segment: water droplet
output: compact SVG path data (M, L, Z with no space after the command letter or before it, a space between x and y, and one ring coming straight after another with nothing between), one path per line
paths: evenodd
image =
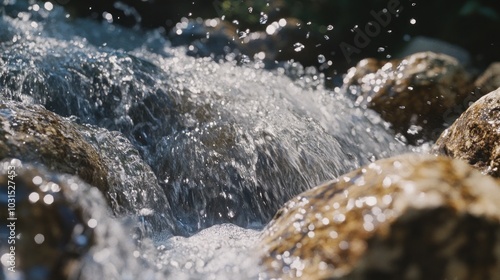
M324 63L326 60L325 56L323 54L319 54L321 55L318 55L318 62L320 63Z
M43 200L47 205L51 205L54 201L54 197L50 194L48 194L44 196Z
M342 250L347 250L349 247L349 243L346 241L341 241L339 244L339 248Z
M47 11L51 11L53 8L54 7L52 3L50 2L46 2L44 3L44 7Z
M41 177L39 176L34 176L32 180L33 184L38 185L40 185L42 182L43 181Z
M43 234L37 234L36 236L35 234L34 240L37 244L41 244L43 243L45 239Z
M305 47L304 45L298 42L293 45L294 49L295 52L299 52L303 50Z
M97 220L93 219L89 219L87 223L87 225L91 228L95 228L97 225Z
M28 199L29 197L30 202L35 203L39 200L40 197L38 193L34 192L33 192L29 195Z
M261 13L260 19L259 20L260 24L264 24L267 23L268 19L268 15L264 13Z

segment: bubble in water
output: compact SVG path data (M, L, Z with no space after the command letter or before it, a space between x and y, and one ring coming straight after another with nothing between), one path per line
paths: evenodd
M296 43L292 46L294 46L294 50L295 52L299 52L303 50L305 47L304 45L299 42Z
M384 52L385 50L385 48L383 47L379 47L377 50L377 52Z
M239 21L237 20L233 20L232 23L236 25L239 25Z
M266 24L268 20L268 15L262 12L261 11L261 15L259 20L260 24Z
M333 25L328 25L327 28L328 31L330 31L334 29Z
M414 25L416 23L416 19L412 18L410 21L410 24Z
M249 13L252 13L253 11L253 7L249 7L248 9Z
M324 63L326 60L325 56L323 54L319 54L321 55L318 55L318 62L320 63Z

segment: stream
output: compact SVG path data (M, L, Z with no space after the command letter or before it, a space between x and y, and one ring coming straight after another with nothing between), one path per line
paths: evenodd
M352 97L338 89L324 90L322 74L293 62L269 70L259 61L242 63L230 54L220 61L209 58L196 58L187 55L187 46L174 47L160 32L125 28L105 22L69 18L61 7L44 8L41 4L29 4L25 1L15 1L0 10L0 95L3 103L9 100L28 105L38 104L80 126L82 135L111 163L118 157L128 166L108 166L111 173L115 172L118 179L108 195L116 198L112 204L96 203L91 210L102 217L96 228L108 228L110 234L103 235L102 246L89 252L82 262L88 262L77 279L257 279L260 272L254 246L261 230L284 203L296 195L321 183L376 160L409 151L409 147L395 140L388 124L374 113L355 106ZM4 272L6 279L45 279L14 273ZM88 197L82 194L77 200L103 200L97 192ZM155 195L155 200L135 199ZM3 246L6 232L0 231Z

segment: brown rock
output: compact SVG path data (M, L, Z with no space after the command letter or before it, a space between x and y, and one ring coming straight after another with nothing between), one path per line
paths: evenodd
M124 279L130 277L137 280L139 273L146 274L146 269L139 266L133 254L134 247L125 228L110 216L106 202L98 189L88 185L77 177L48 172L43 168L23 163L17 159L10 159L0 162L0 190L2 197L0 204L2 211L0 211L2 242L0 249L8 254L12 251L10 246L15 247L15 275L21 279L49 279L53 280L72 279Z
M75 276L75 270L81 257L87 253L96 240L93 228L89 227L88 222L93 217L79 204L71 189L83 188L84 183L76 178L72 181L63 181L33 167L23 167L19 160L6 160L0 163L0 188L3 194L11 194L11 198L15 201L15 207L11 207L6 203L2 201L2 210L0 216L3 223L9 224L14 223L13 231L16 235L20 234L22 238L9 238L10 244L15 247L16 263L16 272L24 273L27 279L70 279L70 275ZM7 220L10 212L15 220ZM92 189L88 189L87 196L91 197ZM9 228L9 237L12 231ZM98 204L98 200L92 204Z
M495 177L500 177L500 89L497 89L478 100L461 115L448 129L444 131L435 144L434 149L436 153L447 155L451 157L463 159L484 173L489 174Z
M395 131L405 136L410 143L414 143L420 139L435 139L444 128L444 124L448 119L451 113L456 113L457 107L461 108L464 101L472 90L472 83L469 76L461 65L453 58L445 55L428 52L423 52L408 56L401 60L394 60L387 62L377 70L373 69L381 64L374 60L363 60L356 67L351 69L344 80L346 87L353 93L358 95L357 104L366 106L380 113L383 119L391 123Z
M33 163L40 163L57 172L77 175L88 183L99 188L105 195L108 191L107 174L107 168L101 160L97 152L78 132L77 128L69 121L37 105L30 106L12 102L0 103L0 159L9 158L16 158Z
M500 186L498 181L475 170L462 161L428 155L409 154L378 161L341 177L337 180L305 192L287 203L276 215L274 219L265 229L260 246L264 251L262 262L268 269L268 276L273 277L311 279L500 279L500 204Z
M475 82L475 85L478 89L483 95L495 90L500 87L500 62L495 62L497 63L492 63L480 77L479 76Z

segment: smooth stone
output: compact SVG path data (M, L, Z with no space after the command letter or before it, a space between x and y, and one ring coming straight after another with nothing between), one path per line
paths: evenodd
M343 176L338 179L305 192L288 202L276 215L273 221L267 226L257 247L263 249L262 262L268 269L264 276L271 278L292 279L296 278L307 279L500 279L500 204L500 185L498 181L475 170L464 161L438 156L415 154L407 154L391 158L380 160Z
M433 149L437 153L464 160L484 173L491 175L495 177L500 177L500 108L500 88L482 97L474 103L446 130L445 130L437 141Z
M371 59L361 60L356 67L350 69L344 80L346 89L350 91L357 97L356 103L361 106L370 108L379 113L384 120L392 124L392 128L397 132L402 134L411 144L419 143L423 140L435 140L444 129L445 123L459 111L462 112L461 106L473 90L471 79L465 70L456 59L446 55L429 52L423 52L408 56L401 60L396 59L386 62L382 62ZM378 64L382 66L377 69Z

